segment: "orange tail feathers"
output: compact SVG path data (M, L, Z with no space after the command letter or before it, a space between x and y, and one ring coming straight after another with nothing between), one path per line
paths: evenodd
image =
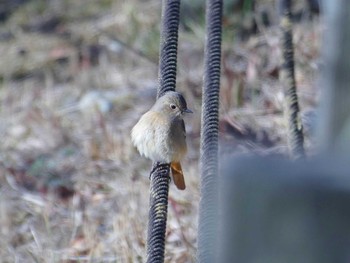
M174 183L177 187L180 190L184 190L186 187L183 173L182 168L180 162L172 162L171 165L171 169L174 182Z

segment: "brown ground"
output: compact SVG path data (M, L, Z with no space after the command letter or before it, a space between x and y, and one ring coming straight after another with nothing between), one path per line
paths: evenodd
M148 210L150 161L140 157L130 142L130 130L142 113L146 111L154 101L157 84L157 63L159 35L160 6L158 1L123 1L72 0L64 1L33 1L16 9L11 17L1 26L0 37L1 64L0 69L0 132L2 140L0 147L0 262L144 262ZM227 19L224 33L220 129L221 154L232 153L287 154L285 119L283 117L283 95L278 78L280 55L278 28L260 26L260 33L242 42L235 38L230 19ZM179 43L178 90L185 94L190 108L195 112L187 121L189 152L183 165L188 189L179 192L171 183L166 244L166 262L194 262L195 253L199 192L198 160L204 31L203 25L192 23L188 32L181 28ZM307 123L307 145L310 152L310 136L313 125L311 111L317 103L316 71L319 67L319 53L321 30L319 18L298 23L295 29L297 77L301 107Z

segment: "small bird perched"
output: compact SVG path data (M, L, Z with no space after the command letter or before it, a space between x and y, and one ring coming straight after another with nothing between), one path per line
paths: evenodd
M174 182L178 189L183 190L185 189L185 181L180 162L181 160L187 152L185 124L183 118L186 113L192 113L192 111L187 108L187 104L184 98L179 92L169 91L160 97L149 111L144 114L133 128L131 134L133 144L141 154L155 162L170 163L170 165Z

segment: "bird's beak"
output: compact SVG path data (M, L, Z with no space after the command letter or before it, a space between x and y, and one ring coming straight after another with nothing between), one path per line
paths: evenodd
M189 109L186 109L182 112L187 113L193 113L193 111Z

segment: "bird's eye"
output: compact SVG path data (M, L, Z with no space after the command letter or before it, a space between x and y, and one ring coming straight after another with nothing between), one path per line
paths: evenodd
M172 104L170 105L171 109L174 109L172 110L176 109L176 105L175 104Z

